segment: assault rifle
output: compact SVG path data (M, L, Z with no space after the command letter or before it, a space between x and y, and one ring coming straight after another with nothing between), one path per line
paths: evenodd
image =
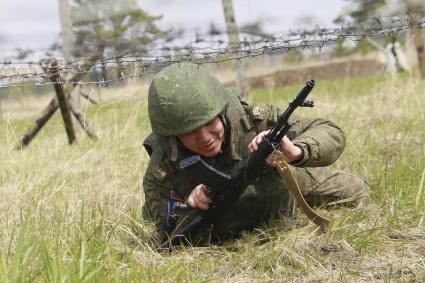
M207 164L199 155L194 155L188 158L182 160L179 164L180 169L186 172L198 182L208 187L208 194L212 201L207 211L200 211L192 221L187 225L177 230L171 238L160 245L160 249L168 248L171 246L178 244L190 234L195 233L207 225L216 222L225 211L235 203L242 194L249 184L253 183L266 168L270 168L266 163L265 159L280 144L282 139L287 133L291 127L288 121L291 115L297 107L314 107L313 101L305 100L315 85L315 80L310 80L295 98L278 120L277 123L262 140L258 146L258 150L250 154L244 159L238 162L228 175L218 170ZM175 203L174 208L174 213L178 215L185 213L192 208L185 204Z

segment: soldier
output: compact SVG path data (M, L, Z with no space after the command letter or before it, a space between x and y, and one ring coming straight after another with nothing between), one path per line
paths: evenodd
M143 208L144 218L154 222L158 231L157 240L161 242L167 239L172 234L176 227L189 222L193 215L177 216L173 214L172 207L175 202L186 202L189 206L207 211L210 201L206 186L195 182L178 168L179 161L195 154L201 155L206 162L222 172L229 172L233 166L251 152L255 150L268 129L276 122L281 113L279 109L270 105L249 105L239 100L236 94L224 88L219 82L200 67L190 63L171 65L155 75L149 89L148 100L148 111L152 132L144 141L144 145L150 157L150 161L143 180L143 186L145 201ZM328 167L341 155L345 145L345 135L339 126L330 121L318 118L310 119L297 117L294 113L291 117L292 128L282 140L280 148L286 159L293 167L293 172L305 198L309 203L328 202L344 198L357 207L368 195L368 186L364 180L354 175ZM217 223L190 237L192 244L205 244L211 240L218 241L256 227L275 217L291 217L293 212L293 200L285 184L275 170L267 170L256 182L247 188L232 208L225 212Z

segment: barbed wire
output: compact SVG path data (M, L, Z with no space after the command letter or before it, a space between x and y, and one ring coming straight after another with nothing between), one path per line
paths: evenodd
M267 54L278 54L287 52L293 49L316 49L320 52L323 48L340 40L350 40L354 42L358 42L368 37L377 36L397 35L411 28L425 28L425 18L422 14L415 19L404 16L398 16L375 18L367 20L360 24L343 26L334 28L291 31L283 34L261 34L243 38L239 44L232 44L223 39L209 40L197 40L181 45L165 45L145 51L143 54L129 53L98 59L92 62L87 62L87 58L74 61L66 64L63 59L58 61L59 65L57 72L62 79L54 83L49 80L49 73L44 70L40 62L8 61L0 65L0 88L13 87L38 86L57 84L62 84L66 82L66 77L79 73L86 73L91 69L99 73L104 69L113 70L119 74L118 78L80 81L71 83L79 85L96 84L100 86L118 81L142 78L154 73L163 66L184 62L191 62L199 65L208 64L219 64L224 62L258 57Z
M261 34L259 39L249 39L245 38L242 40L242 44L257 44L284 41L295 41L301 39L295 37L319 36L323 37L328 36L333 36L337 35L340 37L360 36L381 31L386 32L392 31L395 32L403 31L412 26L412 22L408 17L391 17L392 20L390 24L383 24L388 21L388 17L370 19L358 25L346 26L346 27L326 29L317 28L311 31L301 30L294 31L278 35L274 34ZM223 45L228 46L226 47L234 50L235 46L231 46L228 42L222 39L214 40L207 40L203 38L188 42L183 46L170 46L168 45L157 48L151 48L145 51L143 57L167 57L162 54L169 51L180 52L186 52L194 54L213 53L224 48ZM20 64L29 65L37 63L33 62L13 62L10 60L3 63L3 65L12 65L16 66ZM421 25L424 21L425 17L420 17L413 22L417 25ZM106 63L112 60L123 57L123 55L102 60ZM209 46L199 47L195 46L199 43L205 43ZM225 31L221 31L220 34L225 35ZM210 46L221 46L216 48ZM160 54L152 54L156 52Z
M167 37L158 39L159 44L174 42L177 38L189 36L192 40L195 36L195 40L185 41L185 45L193 45L201 43L214 44L224 44L228 43L226 39L228 34L238 32L246 42L248 36L252 42L254 37L261 38L274 39L277 37L285 37L303 34L307 32L311 33L321 31L334 31L336 28L330 28L324 29L317 27L313 30L309 31L298 29L291 31L276 31L273 33L263 31L259 26L263 22L253 22L234 31L228 31L222 27L217 27L211 22L212 26L207 33L201 33L198 28L193 28L172 30ZM405 13L399 15L383 16L366 19L357 25L352 24L345 27L344 29L355 28L366 30L371 26L375 28L389 24L404 24L409 18ZM19 48L5 49L1 49L2 53L10 53L14 52L21 53L40 53L44 52L48 54L55 53L60 54L60 45L56 43L49 47L34 49L25 49ZM23 56L15 56L11 55L5 59L0 59L5 64L35 64L35 61L12 61L11 57L17 59ZM187 47L167 45L159 48L149 48L149 50L160 51L189 49L194 47ZM417 14L415 20L419 22L424 19L425 14ZM90 38L83 43L90 44ZM96 43L96 40L91 41Z

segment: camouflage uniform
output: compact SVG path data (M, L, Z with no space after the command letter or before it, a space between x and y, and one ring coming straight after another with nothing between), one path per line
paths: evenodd
M343 131L333 122L319 118L313 119L301 118L293 114L290 122L292 127L287 136L296 145L303 149L304 155L302 159L292 163L294 175L308 201L312 202L342 199L351 199L355 204L368 196L368 187L363 179L345 172L327 167L341 155L345 145L345 137ZM144 140L144 145L150 156L150 161L143 180L145 199L143 210L145 218L155 222L158 232L158 240L161 241L171 234L175 227L190 220L193 215L179 218L173 215L171 209L174 202L185 200L193 189L198 184L178 169L179 161L194 154L186 149L172 133L170 135L158 134L158 127L153 122L155 118L150 115L153 132ZM219 222L213 224L212 229L193 237L204 242L210 234L218 240L258 226L273 217L292 216L293 200L285 184L274 169L263 173L258 180L247 188L231 210L225 212ZM249 105L240 101L234 93L225 90L225 95L218 98L226 100L224 110L209 118L210 120L219 115L225 127L225 138L221 153L213 157L203 159L208 163L220 171L227 172L248 154L248 145L258 133L271 127L277 120L281 113L279 109L270 105ZM176 82L166 76L167 87L171 89ZM159 91L158 87L152 91L152 84L149 96ZM182 113L185 119L190 119L190 113ZM187 129L187 133L203 125L199 124L195 128ZM150 99L149 104L160 103Z

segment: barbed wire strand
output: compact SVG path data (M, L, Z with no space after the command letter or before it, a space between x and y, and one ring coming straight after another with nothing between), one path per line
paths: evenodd
M377 36L396 35L411 28L425 28L425 19L413 20L407 17L401 18L393 18L392 22L383 24L383 19L379 18L372 19L369 23L329 29L316 29L308 31L289 32L283 35L274 34L272 38L262 38L250 40L246 38L236 45L220 40L207 42L214 46L200 47L192 46L194 42L186 43L183 47L169 46L164 46L160 48L153 48L146 54L128 54L99 59L94 62L85 63L80 59L67 64L58 61L59 65L56 74L61 75L59 81L53 83L49 79L49 73L43 70L42 63L26 62L5 62L0 70L0 88L15 87L38 86L57 84L65 84L67 76L79 73L87 73L91 69L99 69L104 68L115 69L122 75L117 78L105 80L71 82L79 85L98 84L100 86L119 81L141 78L156 72L152 69L159 65L169 65L184 62L191 62L199 65L208 64L219 64L227 61L242 60L268 54L275 54L288 52L292 49L321 49L337 41L348 39L354 42L358 42L370 36ZM151 54L156 51L159 54ZM226 46L221 47L224 43ZM138 71L137 75L133 74Z

